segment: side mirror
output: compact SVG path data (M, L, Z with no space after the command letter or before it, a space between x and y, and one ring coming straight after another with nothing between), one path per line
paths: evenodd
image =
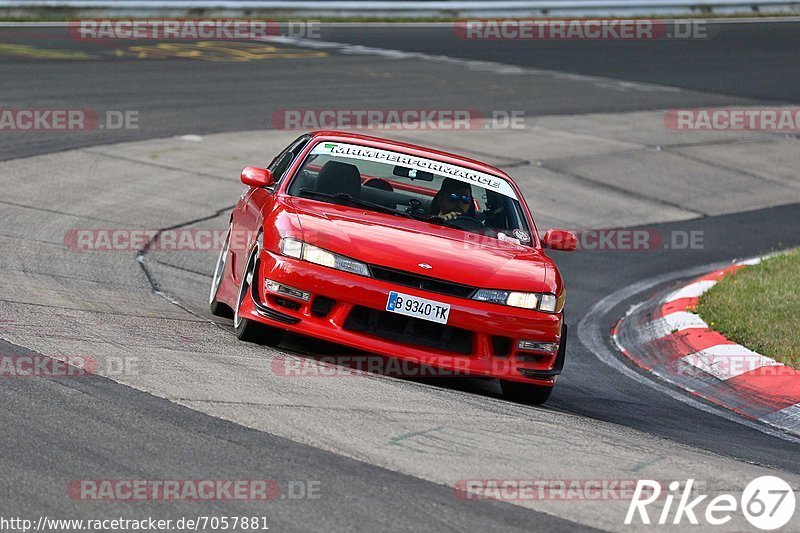
M574 251L577 247L577 238L575 233L566 230L556 229L549 229L542 238L542 243L544 247L563 251Z
M251 187L259 187L274 185L274 179L271 171L263 168L248 166L243 169L241 173L241 181L245 184Z

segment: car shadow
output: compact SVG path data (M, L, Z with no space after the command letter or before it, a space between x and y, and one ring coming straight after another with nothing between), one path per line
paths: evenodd
M355 372L395 379L497 399L504 399L498 380L490 378L482 378L463 375L453 375L452 371L440 370L426 365L387 356L373 354L322 340L291 333L287 333L278 348L295 356L326 365L328 369L320 369L319 365L307 366L292 366L294 372L319 373L334 375L338 372L351 374Z

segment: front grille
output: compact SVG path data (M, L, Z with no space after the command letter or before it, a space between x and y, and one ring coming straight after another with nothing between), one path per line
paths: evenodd
M326 297L320 296L316 296L312 303L311 310L312 314L318 317L324 317L328 315L332 309L335 303L335 300Z
M345 329L370 334L393 341L467 355L472 353L472 332L467 330L402 315L372 309L360 306L355 306L350 313L345 323Z
M453 296L465 298L470 298L476 290L474 287L402 271L371 265L370 268L374 278L383 281L399 285L416 288L432 292Z
M301 306L299 303L286 299L279 297L275 297L275 302L276 304L294 311L297 311Z

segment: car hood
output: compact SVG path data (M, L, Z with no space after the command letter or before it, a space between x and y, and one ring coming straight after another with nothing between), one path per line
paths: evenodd
M536 249L481 236L456 229L363 209L293 197L291 204L300 224L304 241L337 253L371 264L477 287L540 292L556 292L554 268L551 260ZM419 264L426 264L432 268L424 268Z

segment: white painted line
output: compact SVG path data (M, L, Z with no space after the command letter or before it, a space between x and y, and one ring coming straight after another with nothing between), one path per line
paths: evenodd
M760 420L773 426L780 427L800 428L800 404L795 404L760 418Z
M738 262L737 264L739 265L746 266L750 266L759 264L765 258L759 257L755 257L757 258L754 258Z
M720 344L688 355L679 359L683 364L693 366L723 381L766 366L784 366L774 360L757 353L737 344Z
M680 88L644 83L618 80L596 76L574 74L559 71L530 68L490 61L471 60L440 55L350 44L313 39L277 36L260 39L269 42L274 42L314 49L334 50L342 54L365 55L370 55L382 57L389 59L404 59L419 60L453 65L463 67L473 71L487 72L503 75L530 75L547 76L557 79L588 83L603 89L624 92L632 91L649 92L683 92Z
M664 301L666 303L685 298L695 298L700 296L718 282L715 280L701 280L685 286L669 294Z

